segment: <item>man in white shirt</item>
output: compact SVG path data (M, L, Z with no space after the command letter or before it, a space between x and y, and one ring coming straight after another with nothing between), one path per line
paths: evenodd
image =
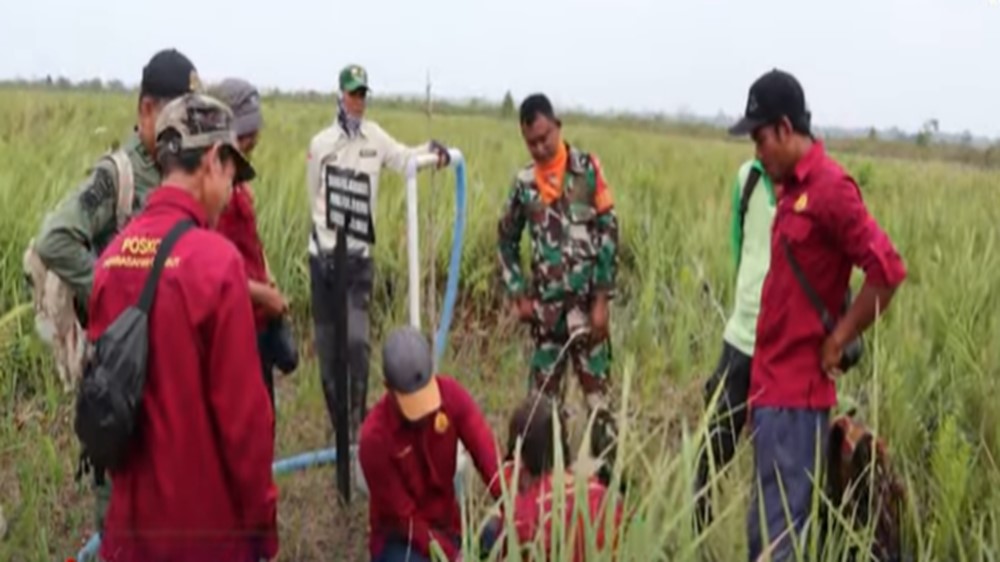
M334 299L334 252L339 224L347 227L347 283L350 429L351 443L357 443L357 432L365 415L370 348L369 339L369 304L373 281L371 247L375 241L374 217L381 169L388 168L403 174L410 157L437 153L439 167L447 165L450 160L446 147L434 140L416 147L409 147L398 142L376 123L364 117L369 88L367 72L359 65L349 65L340 72L337 119L311 139L307 165L307 186L313 224L309 244L312 304L316 346L324 392L331 423L335 424L335 405L338 398L334 391L333 353L335 346L334 319L338 304Z

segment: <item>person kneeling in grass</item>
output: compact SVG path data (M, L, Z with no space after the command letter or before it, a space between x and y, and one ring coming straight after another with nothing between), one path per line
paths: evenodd
M362 472L369 491L369 549L372 561L381 562L430 562L434 542L450 561L460 559L461 537L461 513L455 490L458 444L463 443L494 500L500 497L499 454L488 422L469 392L454 378L434 373L429 341L417 329L407 326L393 331L384 344L382 363L386 392L363 422L360 432L359 455Z
M507 460L501 472L511 488L516 486L516 496L513 501L513 524L522 559L552 559L553 544L568 535L573 539L566 546L571 549L570 561L584 562L588 541L596 540L596 552L617 548L623 517L623 506L620 496L608 494L608 489L595 474L586 477L587 519L575 510L575 501L579 492L576 488L577 477L571 469L560 474L555 471L556 446L560 447L564 462L569 462L570 454L564 414L552 400L533 392L515 410L509 424ZM502 514L490 520L481 538L481 547L485 557L497 541L506 541L503 528L508 519ZM612 540L608 541L607 510L610 502L614 502L614 523ZM563 499L564 525L553 530L554 511L557 515L560 508L553 505ZM543 557L533 556L540 537ZM558 443L555 424L557 415L559 419ZM506 560L506 545L502 545L504 556Z

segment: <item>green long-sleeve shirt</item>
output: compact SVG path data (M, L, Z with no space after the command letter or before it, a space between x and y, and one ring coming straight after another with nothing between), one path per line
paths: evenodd
M110 160L102 158L93 168L84 182L60 201L56 208L47 215L35 240L35 249L44 265L67 284L73 291L79 306L86 307L93 279L93 265L97 257L117 232L116 214L118 187L117 169ZM160 172L136 133L122 145L132 164L135 190L133 211L144 206L148 195L160 182Z

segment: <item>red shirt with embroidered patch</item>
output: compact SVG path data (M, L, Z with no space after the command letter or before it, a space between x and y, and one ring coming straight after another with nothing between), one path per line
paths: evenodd
M181 219L193 219L197 225L177 241L159 281L149 318L148 370L139 413L138 428L122 468L110 472L112 488L99 555L108 562L163 560L204 561L271 558L277 553L277 490L272 478L273 444L273 418L257 355L246 353L257 346L244 263L231 243L208 227L205 214L193 197L183 190L166 184L153 191L144 210L113 239L95 265L94 282L89 307L88 339L93 343L126 307L137 303L160 239Z
M461 521L454 483L458 445L461 441L494 498L500 498L501 486L498 476L499 455L490 426L472 397L462 385L449 376L437 375L442 403L438 411L417 422L410 422L403 417L392 395L387 392L366 417L360 430L359 459L369 490L369 546L371 557L376 558L389 538L409 539L415 553L428 557L431 542L436 540L451 561L458 557L461 534Z
M792 254L835 322L839 321L853 266L865 271L866 281L881 286L897 287L906 278L906 267L889 238L866 208L857 184L825 151L822 142L816 141L796 166L784 185L777 206L772 231L770 268L763 285L749 395L752 406L824 409L836 406L836 386L821 368L821 350L826 334L821 318L799 283L785 254L781 241L787 240Z
M248 279L262 283L268 283L267 272L262 244L257 228L253 196L247 183L234 186L231 199L219 218L216 229L234 244L242 257L244 262ZM254 304L253 308L256 328L260 332L266 325L268 318L260 305Z

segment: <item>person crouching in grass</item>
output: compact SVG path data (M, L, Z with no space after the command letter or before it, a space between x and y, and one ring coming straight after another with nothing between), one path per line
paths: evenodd
M620 496L608 494L608 489L595 474L587 475L585 489L576 489L577 478L572 470L556 471L556 455L558 446L565 464L571 460L564 413L552 399L533 391L514 411L509 424L507 460L502 471L506 480L515 493L512 518L502 514L489 522L481 537L481 552L485 557L499 541L506 560L507 548L504 525L512 520L522 560L552 559L554 544L566 537L573 537L566 547L571 550L569 560L584 562L589 540L596 540L596 553L617 549L623 516L623 506ZM575 501L580 493L585 493L587 502L586 521L583 513L575 513ZM610 502L614 502L614 517L613 538L608 540L607 514ZM562 511L564 524L553 527L553 521ZM560 422L557 435L556 421ZM533 552L540 547L544 552ZM564 500L564 506L557 505Z

